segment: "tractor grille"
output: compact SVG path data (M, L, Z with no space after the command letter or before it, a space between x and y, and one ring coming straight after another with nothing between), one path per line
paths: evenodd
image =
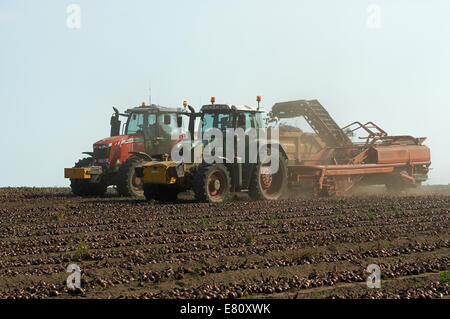
M103 148L94 148L94 155L93 157L98 161L108 161L109 159L110 149L109 147L105 147Z

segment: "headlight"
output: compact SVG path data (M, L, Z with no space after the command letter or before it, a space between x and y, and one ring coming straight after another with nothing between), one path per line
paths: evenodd
M108 143L110 144L105 145L107 144L101 145L94 145L94 150L97 149L101 149L110 148L112 145L112 143Z

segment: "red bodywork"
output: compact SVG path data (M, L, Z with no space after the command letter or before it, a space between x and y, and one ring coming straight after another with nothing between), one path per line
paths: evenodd
M407 137L400 141L400 137L392 137L387 136L382 143L362 146L350 146L339 148L326 147L309 159L302 160L296 163L289 163L289 179L292 184L301 184L308 180L313 181L315 193L333 194L346 192L358 184L385 184L402 182L404 186L414 186L420 183L417 179L427 174L430 164L430 148L421 144L424 139L414 139Z
M291 184L305 184L312 185L316 194L323 194L344 193L359 184L383 184L399 189L417 185L426 180L430 164L430 149L422 144L426 138L415 138L411 136L389 136L388 133L372 122L362 123L354 122L343 128L339 127L322 105L316 100L299 100L287 102L276 103L272 109L272 116L276 118L285 118L304 117L326 146L321 150L308 158L297 158L288 162L289 180ZM360 143L353 143L350 138L357 130L365 132L365 136L359 138L364 141Z
M125 135L109 137L105 138L94 143L94 153L99 146L110 146L105 149L104 154L106 155L107 151L105 150L109 150L107 159L103 156L97 157L96 162L97 165L102 165L109 164L110 166L114 166L119 165L126 161L132 155L128 152L145 152L144 138L142 134L133 134L131 135Z

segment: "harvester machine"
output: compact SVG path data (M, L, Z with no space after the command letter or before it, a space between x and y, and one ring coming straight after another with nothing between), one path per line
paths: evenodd
M426 138L416 138L408 135L392 136L372 122L362 123L354 122L344 127L340 128L321 104L316 100L299 100L295 101L276 103L269 114L269 121L278 122L283 119L289 119L303 117L324 144L322 148L315 153L303 154L299 151L300 145L291 143L285 143L286 138L280 133L280 142L285 148L292 147L292 151L288 153L289 185L312 187L315 194L327 195L344 193L359 185L385 185L389 189L395 191L403 190L409 187L416 187L426 180L430 164L430 149L423 144ZM358 141L352 141L357 136Z

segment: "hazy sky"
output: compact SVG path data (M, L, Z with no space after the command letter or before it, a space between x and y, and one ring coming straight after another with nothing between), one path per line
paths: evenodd
M431 149L432 167L429 183L450 184L450 0L431 0L277 1L192 1L98 1L35 1L1 0L0 5L0 106L2 115L0 172L0 186L66 186L70 183L63 178L63 168L72 166L87 151L91 151L93 142L109 135L109 119L114 105L122 110L148 100L148 89L151 82L153 102L167 106L180 106L184 99L196 106L208 103L210 95L224 103L255 104L255 95L262 95L264 107L269 108L277 101L317 98L342 127L353 121L374 121L391 134L404 134L429 137L426 143ZM67 6L73 3L80 4L81 29L67 28ZM379 7L379 21L374 15Z

